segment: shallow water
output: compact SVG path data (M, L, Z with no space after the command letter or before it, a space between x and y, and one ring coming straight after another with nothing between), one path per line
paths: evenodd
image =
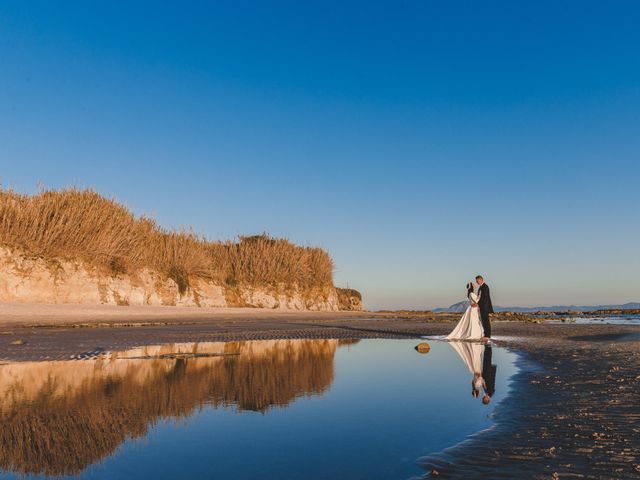
M562 319L547 320L546 323L555 324L569 323L580 324L603 324L626 325L640 325L640 315L626 315L609 315L587 316L579 316L573 317L569 316Z
M420 456L446 448L491 425L490 413L507 394L509 379L515 372L515 354L493 346L491 363L497 365L495 392L488 407L472 395L470 368L481 371L485 347L429 341L430 351L424 355L413 349L422 340L281 340L221 343L175 344L105 354L81 361L16 363L0 366L0 478L68 477L92 479L140 478L169 479L181 478L374 479L406 478L424 473L415 462Z

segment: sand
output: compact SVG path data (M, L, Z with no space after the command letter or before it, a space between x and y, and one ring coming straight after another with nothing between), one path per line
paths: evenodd
M219 320L237 318L290 318L294 317L313 318L320 318L362 316L362 312L322 312L252 308L192 307L152 306L81 305L75 304L42 304L8 303L0 302L0 328L23 325L52 326L56 325L83 324L87 326L94 326L102 324L141 323L149 322L158 323L170 322L175 324L184 323L195 323L212 319Z
M509 396L496 408L493 428L443 452L435 452L421 460L428 478L432 473L439 478L499 478L520 479L582 478L615 479L640 478L640 326L630 326L561 324L557 325L498 321L494 323L495 343L519 353L521 371L513 379ZM452 330L451 322L434 323L434 318L393 319L365 312L287 312L253 309L196 309L161 307L101 307L8 305L0 305L0 358L8 361L58 359L96 350L118 350L142 345L170 342L243 340L283 338L416 338L422 335L439 335ZM24 343L12 346L18 339Z

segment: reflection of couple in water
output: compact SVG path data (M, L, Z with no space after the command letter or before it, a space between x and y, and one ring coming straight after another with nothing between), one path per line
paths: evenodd
M495 392L495 383L497 366L492 363L492 347L481 343L463 342L449 342L449 345L458 353L473 376L472 381L472 395L477 399L483 390L483 395L482 400L483 404L488 405Z
M497 366L492 364L491 327L489 316L493 311L489 288L482 276L476 276L477 288L471 282L467 284L467 290L468 306L462 317L452 332L445 338L462 359L473 376L472 383L472 395L477 399L483 390L482 403L488 405L495 391L495 381ZM478 341L487 343L478 343Z

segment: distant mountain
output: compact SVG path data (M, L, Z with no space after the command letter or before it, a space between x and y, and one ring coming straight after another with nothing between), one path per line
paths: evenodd
M433 312L440 313L449 313L464 312L468 306L469 302L465 300L454 304L450 306L447 308L439 308L433 309Z
M640 309L640 302L631 302L626 304L606 305L580 306L572 305L545 306L533 307L510 307L494 306L494 310L498 312L502 312L506 311L523 313L542 312L559 312L574 311L585 312L599 310L609 310L613 309L626 310L635 310ZM464 312L469 304L466 300L454 304L446 308L439 308L432 310L435 312L445 312L449 313Z

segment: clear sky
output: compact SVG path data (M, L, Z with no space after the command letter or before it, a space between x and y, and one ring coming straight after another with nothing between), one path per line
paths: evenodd
M336 262L336 284L362 290L367 308L414 308L444 306L464 298L464 283L483 272L498 305L587 304L640 301L640 198L640 4L635 1L378 1L222 1L208 2L15 1L0 4L0 178L4 186L31 193L39 181L48 187L89 186L128 205L136 213L149 213L165 226L189 226L213 239L264 231L328 249Z

